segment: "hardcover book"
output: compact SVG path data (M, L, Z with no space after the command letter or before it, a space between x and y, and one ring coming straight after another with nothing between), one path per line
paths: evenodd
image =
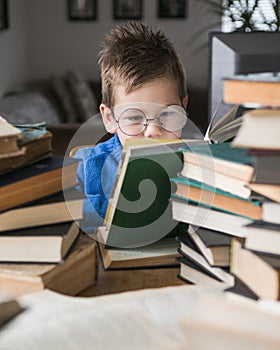
M262 220L262 208L261 206L262 202L258 200L250 198L246 199L236 196L235 196L228 192L223 191L217 188L214 188L204 183L199 182L194 180L181 177L180 177L170 179L176 186L176 190L173 196L175 195L180 197L186 200L189 200L196 203L200 203L211 208L217 209L234 214L245 216L255 220Z
M251 194L251 190L246 187L246 183L252 179L254 172L253 162L254 158L247 155L246 149L236 149L232 147L232 143L227 142L220 144L208 144L194 145L191 147L185 147L181 149L184 157L184 165L180 174L183 177L189 178L212 187L215 187L221 190L243 198L249 198Z
M63 188L73 187L76 183L76 172L78 163L78 159L69 158L57 155L53 155L52 157L14 171L5 175L1 175L0 180L0 195L1 199L0 206L0 211L1 211L15 207L63 190ZM62 174L63 170L68 175L63 178Z
M233 147L264 149L269 150L279 150L280 148L279 136L280 124L280 109L257 109L245 113L243 116L243 122L236 136L233 141ZM279 97L278 99L278 105L279 103Z
M253 108L265 106L271 106L278 107L280 98L280 72L265 72L261 73L241 74L230 77L224 79L224 102L231 104L242 104Z
M0 263L0 292L5 293L15 297L28 293L39 291L45 289L49 289L63 294L74 295L95 284L98 276L98 261L96 249L96 241L86 235L81 234L74 245L66 258L60 264L41 264L35 263L31 264L23 263Z
M199 287L206 288L204 287L210 288L214 288L225 289L229 286L224 282L221 281L217 278L215 278L210 274L204 272L206 271L192 261L184 257L181 257L177 259L180 263L180 273L178 277L185 281L189 283L198 285Z
M247 231L245 246L246 248L261 252L275 254L280 255L280 224L276 224L260 221L256 221L258 222L253 222L249 224L244 227Z
M67 223L55 224L51 225L41 226L17 230L1 232L0 237L0 261L21 262L60 262L66 255L79 234L79 226L74 222L69 222Z
M241 242L235 239L234 238L233 243L231 261L231 272L244 282L248 287L260 297L265 299L280 300L280 260L279 255L269 255L258 252L253 252L243 247Z
M177 235L185 229L185 225L172 219L171 205L169 201L171 194L171 187L170 178L175 176L182 167L182 153L178 151L179 147L186 144L186 141L170 140L146 140L131 140L125 145L123 153L118 169L114 187L111 196L105 218L105 222L107 233L107 239L106 243L107 247L130 248L149 244L158 240L168 235Z
M234 148L231 142L225 142L218 144L208 144L194 145L190 148L184 148L182 149L184 160L184 166L186 167L190 164L198 165L202 168L210 169L214 171L245 182L249 182L253 176L254 170L253 164L254 162L254 157L248 154L248 149Z
M173 197L171 201L173 213L173 218L176 220L205 228L224 233L234 236L243 237L247 236L248 232L248 228L244 225L250 224L254 221L246 217L235 215L221 211L212 209L208 207L198 204L191 203L181 199Z
M34 139L30 141L25 143L21 146L21 150L20 154L12 156L6 157L4 161L0 162L0 174L7 173L13 171L18 168L40 161L46 158L49 158L52 154L52 135L49 131L47 133Z
M215 267L211 266L198 250L196 246L195 246L190 238L186 235L181 237L180 241L180 245L179 252L183 259L179 259L182 266L182 262L189 266L195 268L196 266L198 270L204 273L208 276L214 279L224 283L229 286L234 286L234 279L232 275L230 275L227 268Z
M162 239L154 243L140 247L134 248L105 248L106 236L105 227L99 227L97 231L97 240L104 269L124 269L139 268L162 267L178 266L178 263L175 259L180 255L178 252L179 242L173 237Z
M84 198L83 193L74 188L70 188L65 191L65 197L62 191L57 193L18 207L0 213L0 233L6 231L38 226L67 222L75 220L81 220L83 217L83 204Z
M205 258L211 266L229 266L230 260L230 248L231 244L232 236L224 233L200 227L195 227L189 224L188 233L189 236Z

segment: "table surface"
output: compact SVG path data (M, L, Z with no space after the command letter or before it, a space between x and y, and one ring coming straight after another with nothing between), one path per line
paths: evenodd
M147 288L156 288L168 286L172 286L186 284L176 276L179 274L180 269L179 267L157 268L134 269L120 270L104 270L101 262L99 262L99 275L96 284L79 293L79 296L95 296L115 293L135 290Z

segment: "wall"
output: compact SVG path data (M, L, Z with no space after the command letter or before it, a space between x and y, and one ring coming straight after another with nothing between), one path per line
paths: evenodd
M9 12L9 28L2 31L0 31L0 94L10 89L27 78L29 73L27 63L29 59L29 53L27 47L28 39L27 34L25 10L25 1L9 0L9 4L8 8Z
M4 76L1 85L2 90L24 80L31 80L45 78L53 74L62 74L71 69L79 70L88 79L98 79L99 73L97 62L97 57L103 35L120 22L113 19L111 0L98 0L98 18L94 21L86 21L80 22L67 20L67 0L10 0L11 28L7 31L0 32L0 46L5 50L5 59L0 57L0 74ZM207 78L207 49L199 54L194 54L195 48L207 40L207 34L197 36L192 41L192 36L201 28L218 21L203 1L195 0L188 0L188 14L186 19L157 19L157 0L143 0L143 21L156 28L160 27L174 43L180 54L187 74L188 83L190 87L191 108L195 110L197 124L204 126L206 120ZM9 75L5 67L9 66Z

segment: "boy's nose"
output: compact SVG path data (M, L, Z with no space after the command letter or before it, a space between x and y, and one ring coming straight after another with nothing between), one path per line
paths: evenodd
M161 136L162 134L162 130L160 126L155 122L153 121L154 122L149 122L144 131L144 134L145 138L157 138Z

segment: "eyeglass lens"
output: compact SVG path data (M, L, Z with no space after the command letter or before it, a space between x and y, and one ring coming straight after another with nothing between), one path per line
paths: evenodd
M154 122L159 126L167 131L174 132L183 129L184 125L186 124L187 118L185 110L180 106L169 106L162 110L156 118L148 119L142 110L135 108L130 108L125 110L121 113L117 122L122 132L126 134L131 136L135 136L141 134L145 129L149 122Z

